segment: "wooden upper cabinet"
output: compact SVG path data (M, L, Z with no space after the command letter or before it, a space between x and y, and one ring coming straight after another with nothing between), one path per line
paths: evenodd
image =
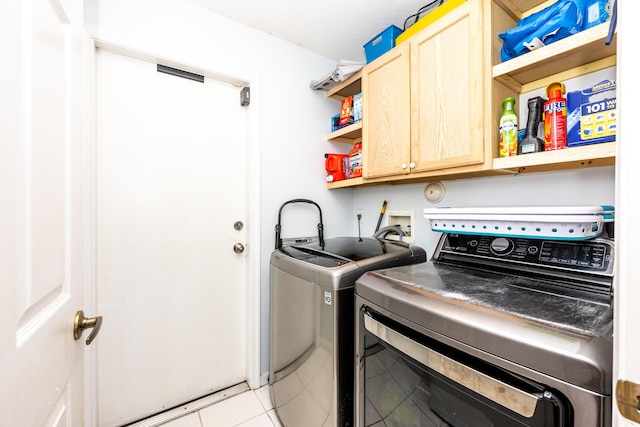
M486 52L483 48L481 1L470 0L461 5L410 39L411 51L411 160L415 165L411 172L418 172L489 163L491 156L485 157L485 142L483 136L484 107L483 90L483 81L488 78L483 59Z
M488 78L488 62L483 59L482 0L469 0L423 30L363 68L362 77L363 105L363 177L368 178L395 176L477 165L491 165L492 154L486 151L483 133L484 108L483 81Z
M409 173L410 151L410 68L409 47L408 42L393 49L363 68L362 77L363 104L363 177L370 178L397 175Z

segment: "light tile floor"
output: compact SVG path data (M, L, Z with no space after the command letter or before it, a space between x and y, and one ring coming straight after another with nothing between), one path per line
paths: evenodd
M271 403L268 385L256 390L249 390L174 420L162 425L162 427L282 427Z

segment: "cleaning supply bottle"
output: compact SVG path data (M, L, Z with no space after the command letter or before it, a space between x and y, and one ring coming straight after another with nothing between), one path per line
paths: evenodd
M546 91L548 99L544 104L543 108L544 124L544 143L545 151L563 149L567 147L567 140L566 136L567 126L567 102L564 96L565 92L565 87L563 83L559 82L553 82L547 86Z
M345 158L349 156L347 154L343 154L325 153L325 168L327 172L327 176L326 178L327 182L335 182L340 181L346 179Z
M539 96L528 99L528 114L525 137L519 142L518 150L518 154L526 154L544 151L544 140L537 137L540 123L542 118L542 109L546 100Z
M517 141L518 123L517 116L514 109L515 103L515 99L512 97L508 97L502 101L503 112L500 118L499 149L500 157L508 157L517 155L517 150L518 146Z

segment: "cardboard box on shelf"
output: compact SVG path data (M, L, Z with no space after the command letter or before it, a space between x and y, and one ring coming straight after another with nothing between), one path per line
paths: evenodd
M362 93L358 93L354 95L346 98L341 101L341 106L340 113L335 115L331 119L331 131L334 132L344 127L362 120Z
M358 93L358 94L353 95L353 121L356 122L361 120L362 118L362 93Z
M340 117L339 121L339 125L349 124L352 120L352 114L353 96L348 97L343 99L341 103Z
M616 81L607 79L585 89L574 91L567 93L567 145L570 147L605 142L610 142L616 140L617 114Z

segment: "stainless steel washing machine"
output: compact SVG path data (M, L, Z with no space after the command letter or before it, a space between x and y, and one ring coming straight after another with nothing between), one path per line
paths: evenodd
M426 262L426 253L422 248L399 241L393 241L381 238L337 237L304 244L279 247L271 254L270 279L270 359L269 380L272 403L284 427L352 426L354 418L353 396L354 392L354 283L365 271Z

